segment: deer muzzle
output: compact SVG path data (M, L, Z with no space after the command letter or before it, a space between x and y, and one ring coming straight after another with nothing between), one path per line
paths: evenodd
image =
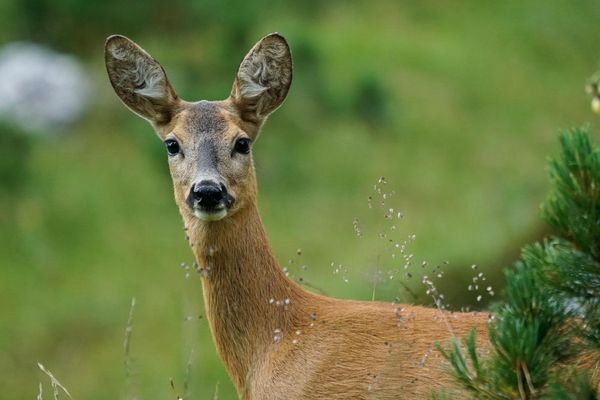
M222 219L227 215L228 211L236 200L229 194L225 185L214 181L204 180L193 185L187 198L187 203L193 211L197 218L207 221L213 221Z

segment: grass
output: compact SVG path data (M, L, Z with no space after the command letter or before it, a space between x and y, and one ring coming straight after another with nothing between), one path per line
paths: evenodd
M274 249L282 264L308 265L302 276L330 295L347 298L388 300L407 295L406 284L416 295L415 301L431 304L420 276L384 283L373 277L375 272L396 267L378 234L387 222L378 209L368 209L367 198L382 175L395 193L388 205L405 213L394 234L398 241L416 235L410 246L415 265L442 266L446 273L436 286L452 306L482 307L468 287L474 275L468 266L476 263L499 294L499 268L505 266L505 257L539 230L538 205L546 195L545 156L555 150L556 131L592 119L582 85L597 65L598 51L592 39L597 33L598 10L590 3L505 2L483 5L476 1L452 5L452 10L430 1L412 5L385 1L376 4L315 3L315 15L297 12L285 1L271 7L262 19L253 22L242 42L246 49L265 32L279 30L289 38L296 60L295 79L288 101L266 125L254 151L259 181L259 205ZM109 88L103 69L100 45L105 37L93 37L98 47L83 54L97 86L94 106L79 123L55 138L27 140L29 151L3 146L2 157L13 157L17 169L27 172L15 182L3 179L0 189L0 215L0 353L0 374L4 379L3 392L14 398L35 398L36 361L49 366L78 399L128 398L122 343L132 296L137 300L130 346L131 376L140 398L174 398L168 378L172 376L179 391L189 371L190 398L211 398L219 381L219 398L234 398L234 391L216 355L203 313L199 283L194 276L187 279L179 264L192 261L173 199L163 149L147 125L123 108ZM227 93L242 52L223 49L229 27L213 22L189 32L153 33L134 38L164 63L171 78L185 98L221 98ZM330 267L331 262L345 266L348 283ZM356 238L352 222L357 217L365 235ZM378 109L365 113L364 106L377 101Z
M47 375L50 381L53 392L53 399L58 400L59 396L59 392L64 392L70 400L72 397L69 392L55 377L55 376L40 363L38 363L38 367L43 373ZM43 400L43 387L41 383L39 385L39 390L37 400Z

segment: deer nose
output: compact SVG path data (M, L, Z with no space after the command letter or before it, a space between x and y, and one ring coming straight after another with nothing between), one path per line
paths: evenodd
M225 195L226 197L226 191L222 185L212 181L201 181L201 182L194 184L191 189L190 193L188 197L188 201L192 207L201 207L208 210L211 210L224 205Z

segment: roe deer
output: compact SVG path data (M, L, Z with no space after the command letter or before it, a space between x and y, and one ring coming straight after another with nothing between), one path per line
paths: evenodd
M188 102L178 97L160 64L130 39L116 35L108 38L105 48L106 65L112 86L127 107L150 122L166 146L176 201L186 227L190 245L201 270L203 293L207 316L216 347L241 399L424 399L436 389L452 387L452 379L444 369L444 361L434 347L435 342L445 343L454 335L463 336L475 327L480 348L486 348L488 314L468 313L443 313L439 310L417 306L333 299L308 292L286 276L272 253L256 204L257 187L251 149L265 120L285 100L292 78L292 62L288 44L280 34L270 34L259 41L242 61L227 100ZM269 299L284 301L286 307L274 307Z

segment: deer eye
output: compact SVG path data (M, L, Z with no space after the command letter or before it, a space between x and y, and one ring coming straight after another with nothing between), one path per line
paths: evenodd
M168 154L172 156L177 154L180 152L180 148L178 143L177 141L172 139L169 139L164 142L166 146Z
M247 138L239 138L235 143L234 148L234 152L236 152L242 154L248 154L250 150L250 146L251 140Z

